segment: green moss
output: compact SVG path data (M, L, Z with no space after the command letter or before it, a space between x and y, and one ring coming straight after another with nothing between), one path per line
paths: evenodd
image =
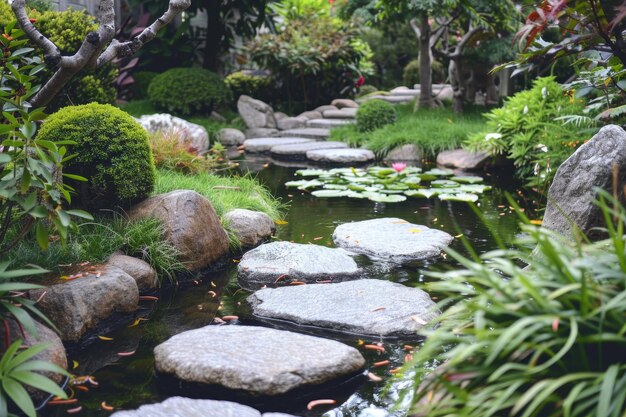
M359 107L356 114L357 127L359 131L364 132L372 131L387 125L395 123L397 118L397 114L395 108L391 104L381 100L374 99L366 102Z
M178 115L190 115L198 113L210 114L215 107L221 104L227 103L232 100L232 95L228 87L216 73L200 68L173 68L155 77L150 84L148 90L148 96L150 100L156 107Z
M65 163L64 172L83 176L88 179L88 183L72 183L78 190L77 203L88 208L110 208L118 205L127 206L131 203L148 196L153 191L155 176L154 165L148 142L147 134L143 128L126 113L110 105L93 103L87 105L66 107L49 117L42 127L38 135L38 139L55 141L71 140L77 143L69 148L77 156Z

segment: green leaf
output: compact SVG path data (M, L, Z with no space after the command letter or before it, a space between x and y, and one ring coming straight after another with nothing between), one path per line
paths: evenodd
M31 399L27 392L20 383L9 377L4 377L2 380L2 388L17 407L25 414L29 417L36 417L36 412Z
M49 236L48 231L46 227L43 222L39 221L36 226L36 238L38 245L42 248L40 249L45 250L48 248L49 242Z
M402 202L406 200L406 196L402 195L395 194L389 195L379 194L375 194L377 195L372 195L368 196L368 199L375 202L388 203L393 203Z
M92 215L84 210L73 209L71 210L66 210L66 212L70 215L89 220L93 220L94 219Z
M63 398L67 398L66 394L58 385L48 378L42 375L33 372L27 371L15 371L15 370L11 373L11 377L20 382L31 386L35 388L56 396Z

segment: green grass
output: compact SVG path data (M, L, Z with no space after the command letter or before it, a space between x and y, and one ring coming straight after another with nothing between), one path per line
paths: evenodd
M449 108L433 109L420 109L413 113L413 104L396 105L398 113L397 123L369 132L359 132L355 126L346 126L332 130L330 139L348 143L352 146L362 146L372 150L381 158L394 148L406 144L414 144L423 149L425 157L430 160L434 160L439 152L460 147L469 134L479 131L484 128L485 122L481 115L483 109L469 108L461 115L457 115Z

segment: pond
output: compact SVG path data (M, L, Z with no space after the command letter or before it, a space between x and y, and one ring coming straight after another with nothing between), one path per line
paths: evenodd
M77 375L93 375L100 385L87 391L75 391L84 410L78 415L89 416L103 416L111 414L100 407L103 402L118 409L134 409L143 404L163 401L176 391L154 374L153 348L173 335L185 330L201 327L211 323L215 316L238 315L240 323L260 325L251 315L245 300L249 294L236 285L236 259L225 270L207 273L162 295L159 301L144 300L138 316L131 319L127 327L96 341L88 347L70 356L70 366ZM485 225L465 202L442 202L437 199L410 199L402 203L389 204L345 198L315 198L309 192L285 188L284 183L293 179L296 168L270 165L258 172L258 177L274 194L289 205L283 224L278 225L275 239L332 246L331 236L335 227L341 223L384 217L394 217L440 229L456 236L464 235L479 254L497 247L491 232L498 234L507 242L519 232L518 219L509 206L504 192L514 196L527 213L532 212L534 203L507 177L486 176L486 183L494 186L493 190L482 195L477 203L486 219ZM334 393L338 405L306 412L306 403L284 404L250 404L265 411L286 411L303 416L354 417L387 417L404 415L401 410L392 410L403 388L410 386L411 375L395 376L390 372L404 363L407 343L416 345L416 341L385 342L386 354L363 350L363 345L380 341L326 334L359 349L367 360L369 370L384 378L383 382L364 381L358 387ZM419 267L395 268L357 259L369 277L391 280L418 287L427 280L426 271L455 268L455 262L448 258L422 263ZM51 407L50 415L66 415L65 407ZM451 246L462 253L466 252L459 238ZM373 368L373 363L389 359L389 365ZM132 356L121 356L117 353L133 352ZM210 396L222 398L224 394L216 392ZM316 333L312 329L301 330Z

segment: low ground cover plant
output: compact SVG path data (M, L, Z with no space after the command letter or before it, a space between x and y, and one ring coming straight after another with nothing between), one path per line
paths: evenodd
M397 113L393 105L382 100L372 99L362 104L358 109L356 115L356 121L358 130L362 132L367 132L375 130L387 125L394 124L397 119Z

